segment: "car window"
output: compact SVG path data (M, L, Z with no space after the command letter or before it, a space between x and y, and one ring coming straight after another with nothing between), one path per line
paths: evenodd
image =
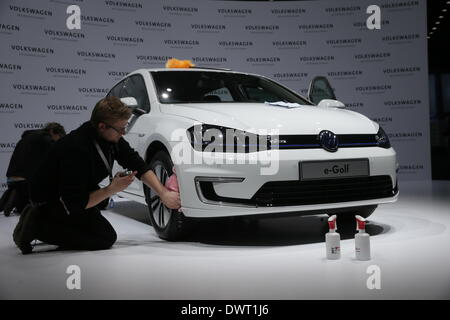
M148 112L150 109L150 104L147 91L145 85L144 78L140 75L133 75L126 79L124 84L123 89L120 93L120 98L127 97L133 97L137 100L139 108L140 108Z
M123 87L125 80L123 80L111 89L107 96L114 96L120 98L120 93Z
M265 90L261 86L257 86L253 87L248 86L242 88L245 92L247 96L250 101L266 101L273 102L277 101L278 97L269 91Z
M321 100L326 99L331 99L335 100L337 98L336 97L332 88L328 81L325 77L319 76L317 77L316 77L312 80L309 92L309 96L310 100L316 104L320 103Z
M228 88L224 87L222 88L216 89L212 91L205 93L202 100L209 101L226 102L230 102L234 101L232 96Z
M154 81L158 98L161 103L208 103L215 102L219 103L228 102L273 102L280 101L310 105L311 103L296 93L286 88L275 82L260 76L228 72L200 71L150 71Z

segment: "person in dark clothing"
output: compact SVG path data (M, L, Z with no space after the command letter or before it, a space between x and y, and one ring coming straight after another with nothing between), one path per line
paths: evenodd
M28 130L24 131L12 154L6 174L7 178L8 189L3 196L0 202L0 211L4 211L7 216L14 208L20 213L29 202L28 191L28 181L36 170L54 143L66 134L63 126L58 123L53 122L45 125L44 129L34 130Z
M117 97L108 97L101 100L95 105L90 121L83 124L56 143L30 180L30 194L34 207L25 208L13 234L14 241L24 254L32 252L31 242L35 239L69 249L96 250L109 248L115 243L117 236L114 229L96 206L100 202L127 188L133 181L136 176L156 192L167 207L174 209L180 208L179 193L168 190L161 183L145 162L123 137L132 112ZM114 160L132 173L125 176L117 175L112 178L111 170ZM110 174L110 184L102 189L97 185L105 179Z

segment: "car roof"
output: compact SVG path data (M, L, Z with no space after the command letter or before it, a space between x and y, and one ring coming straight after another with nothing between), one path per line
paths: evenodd
M200 67L192 67L188 68L152 68L144 69L142 70L151 71L196 71L200 70L205 71L224 71L228 72L230 71L234 72L233 70L225 68L218 68Z
M147 68L139 69L129 73L127 76L134 74L148 72L168 72L172 71L181 72L193 72L197 71L208 72L217 72L230 73L239 74L252 75L262 77L266 77L262 75L244 72L240 72L231 70L232 69L218 68L210 68L204 67L206 68L198 67L192 67L190 68Z

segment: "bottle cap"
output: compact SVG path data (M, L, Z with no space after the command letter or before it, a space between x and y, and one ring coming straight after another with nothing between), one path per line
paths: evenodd
M333 216L329 217L328 222L330 230L335 230L336 228L336 220L337 216L335 215L331 215Z
M365 229L366 219L358 215L355 216L355 217L357 221L357 230L363 230Z

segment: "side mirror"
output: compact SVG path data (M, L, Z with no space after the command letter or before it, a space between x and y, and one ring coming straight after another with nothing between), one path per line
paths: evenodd
M308 91L308 97L310 101L317 105L324 99L335 100L336 100L336 97L332 88L329 82L326 77L320 76L318 76L313 79L310 84Z
M122 97L124 98L120 98L121 102L125 104L128 107L133 108L137 108L138 106L137 100L133 97Z
M125 98L120 98L121 102L122 102L128 107L132 109L133 114L140 116L146 113L146 111L138 107L138 103L137 100L133 97L123 97Z
M136 116L140 116L147 113L145 110L141 109L136 107L137 108L132 108L132 113L136 115Z
M321 100L317 106L317 107L326 108L345 108L345 104L342 103L342 102L335 100L328 99L324 99L322 100Z

